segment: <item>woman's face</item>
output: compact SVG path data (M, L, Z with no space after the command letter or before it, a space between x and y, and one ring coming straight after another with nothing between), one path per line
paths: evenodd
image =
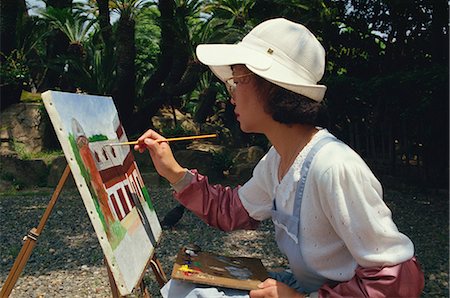
M231 98L231 103L235 106L234 110L237 120L239 121L241 130L248 133L264 133L266 125L272 121L271 116L265 112L263 104L265 100L261 98L261 92L258 92L255 76L251 75L235 79L236 87L232 97ZM243 65L236 65L232 67L233 73L233 77L242 76L251 72Z

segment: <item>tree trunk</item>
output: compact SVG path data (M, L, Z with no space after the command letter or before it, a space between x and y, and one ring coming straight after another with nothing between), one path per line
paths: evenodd
M165 81L164 88L164 92L170 96L173 96L173 91L175 86L179 84L180 81L187 69L188 63L190 56L190 40L189 31L185 20L187 16L185 15L184 10L180 9L176 9L172 22L168 25L171 26L171 30L173 35L174 33L175 38L172 44L172 51L177 53L173 58L171 68L169 73Z
M158 7L161 15L160 17L161 39L160 43L161 49L161 54L158 61L158 68L145 84L143 88L143 94L144 100L148 100L157 94L162 86L172 67L173 59L175 55L174 40L175 42L174 21L175 2L172 0L162 0L158 2Z
M136 55L135 38L135 21L125 16L121 16L118 22L116 34L117 46L116 50L117 64L117 81L116 86L113 92L113 97L121 119L124 126L127 129L131 127L132 116L136 94L136 83L135 60Z
M211 85L211 86L207 88L200 94L199 99L199 107L196 112L194 118L195 121L199 123L205 123L207 117L213 113L213 108L216 100L217 90L214 86L215 85Z
M158 68L145 84L143 90L143 103L139 110L137 117L142 123L155 114L162 105L175 102L176 98L193 90L198 83L201 73L208 68L191 57L190 46L190 38L187 26L185 22L186 17L183 10L175 10L176 6L174 0L161 0L158 5L161 14L160 18L161 38L161 55L158 62Z
M109 0L97 0L97 3L99 11L99 17L98 15L99 24L103 41L105 45L105 50L107 51L111 51L112 49L112 27L110 23L110 13L108 4Z
M52 34L49 35L47 39L47 64L52 64L52 60L66 53L69 46L70 42L67 36L62 32L58 30L53 30ZM49 68L47 72L46 77L41 87L43 92L48 89L60 89L63 91L68 91L61 88L62 81L64 70L62 64L59 69ZM48 7L53 7L61 9L68 8L72 8L72 0L50 0L46 2Z
M207 66L203 64L196 60L197 61L192 61L188 63L186 70L182 76L180 81L174 86L173 85L172 94L175 96L180 96L190 92L195 89L199 81L199 79L204 72L209 70Z

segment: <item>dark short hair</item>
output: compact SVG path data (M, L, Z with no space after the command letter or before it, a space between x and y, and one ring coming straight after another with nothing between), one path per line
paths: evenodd
M327 121L325 105L321 103L302 95L283 88L268 81L258 76L255 76L257 84L259 87L261 97L265 99L265 110L271 115L274 120L283 124L307 124L317 126L325 127Z

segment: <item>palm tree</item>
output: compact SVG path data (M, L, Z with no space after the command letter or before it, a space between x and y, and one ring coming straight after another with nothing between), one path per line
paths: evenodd
M98 9L98 17L97 15L99 25L100 27L102 38L105 45L105 48L108 52L108 50L112 50L113 44L112 40L113 36L111 23L110 22L110 18L109 1L107 0L98 0L94 2L96 2Z
M128 131L131 126L133 112L135 103L136 93L136 79L135 60L136 56L135 33L135 18L142 7L149 3L144 0L114 0L111 4L113 11L117 12L120 16L115 33L117 66L116 77L116 85L113 91L113 97L124 126Z
M65 65L64 61L58 61L61 56L67 53L68 46L69 41L66 35L61 31L59 29L49 28L49 33L45 41L46 43L46 63L48 66L48 70L46 74L45 79L42 85L43 90L57 88L61 89L62 79ZM51 7L59 9L72 9L72 0L45 0L46 7Z
M143 118L149 115L154 115L162 105L167 104L171 106L174 112L174 105L179 105L180 96L191 92L197 85L200 75L206 68L194 59L194 47L191 41L192 32L190 28L197 28L196 23L199 17L202 1L198 0L183 1L179 0L164 0L159 2L158 6L160 13L159 23L161 28L160 55L158 62L158 67L151 76L145 83L143 89L143 98L138 116ZM174 113L174 124L176 127L176 118Z
M83 12L75 10L73 12L71 8L64 8L60 9L52 7L48 7L40 13L45 19L49 21L51 25L65 34L69 41L68 49L68 53L78 57L84 58L86 54L84 49L83 44L88 39L90 30L95 25L96 19L89 19Z
M41 15L50 25L52 27L64 35L67 41L61 45L66 47L65 52L58 55L55 60L56 64L54 67L54 71L56 71L59 78L57 86L63 90L70 91L75 91L77 86L73 79L74 78L69 78L68 73L72 71L71 68L83 62L86 58L86 51L84 45L89 40L92 29L96 22L96 20L87 16L83 10L70 8L57 8L49 6L44 10L41 11Z
M95 42L91 41L84 45L86 53L86 59L82 62L74 60L69 76L76 78L77 89L93 94L106 95L111 95L116 85L116 65L114 51L101 48L99 48Z

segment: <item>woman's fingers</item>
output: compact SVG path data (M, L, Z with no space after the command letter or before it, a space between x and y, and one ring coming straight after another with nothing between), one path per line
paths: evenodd
M134 150L138 151L142 154L147 148L149 149L154 148L156 142L155 141L160 139L164 139L165 138L153 130L149 129L137 139L138 143L134 146Z

